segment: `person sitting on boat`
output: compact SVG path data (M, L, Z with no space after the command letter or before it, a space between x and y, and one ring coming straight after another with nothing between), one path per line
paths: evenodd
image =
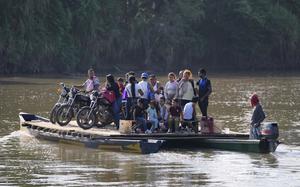
M148 130L144 133L151 133L155 131L158 127L159 122L158 120L158 116L156 108L156 104L155 100L151 100L150 103L150 105L147 110L147 116L148 120L151 124L151 126L150 130Z
M187 128L187 127L192 129L196 132L198 132L198 124L196 116L196 107L195 107L198 100L198 97L193 97L191 102L187 103L184 107L183 114L183 119L182 126L183 128Z
M136 80L134 76L130 76L132 77L129 77L129 82L126 86L125 88L127 100L126 105L126 119L131 119L132 117L132 105L133 107L136 103L136 100L142 96L144 95L144 94L140 87L136 82Z
M168 111L168 133L175 132L179 129L179 125L180 121L181 120L183 115L182 110L182 109L179 105L178 99L173 99L172 102L172 104Z
M165 100L165 98L163 97L160 98L159 107L159 121L162 123L161 130L168 130L168 126L167 122L168 118L168 110Z
M252 139L260 139L261 131L261 127L260 129L261 123L265 118L265 114L261 105L260 104L259 99L257 94L253 94L250 98L251 105L253 109L253 112L251 120L250 129L249 138Z
M137 100L137 105L134 107L133 112L133 120L137 121L136 122L136 130L140 129L144 132L147 131L147 127L146 114L144 108L143 103L144 102L140 99Z
M75 88L80 89L84 89L86 93L90 93L95 90L95 91L99 91L100 86L100 82L98 78L95 75L95 73L93 69L92 68L88 70L88 78L83 84L79 86L78 85L76 86L72 86Z

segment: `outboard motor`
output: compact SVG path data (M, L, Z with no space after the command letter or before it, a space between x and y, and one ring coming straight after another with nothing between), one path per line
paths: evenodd
M278 124L274 122L267 122L262 124L261 134L262 138L271 139L276 140L279 136Z
M279 133L278 124L274 122L265 122L267 123L263 123L261 127L261 138L268 142L270 152L274 152L279 144L280 142L277 140L279 136Z

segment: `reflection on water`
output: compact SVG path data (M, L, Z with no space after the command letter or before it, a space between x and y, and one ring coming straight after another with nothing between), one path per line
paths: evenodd
M45 116L49 115L49 111L57 98L56 91L61 80L55 79L36 79L26 78L0 79L0 185L10 185L67 186L94 186L103 185L107 186L128 185L144 186L146 184L156 186L183 186L199 185L212 186L279 186L297 186L300 181L300 164L298 160L300 153L299 141L300 137L300 115L299 111L300 89L300 78L296 77L266 78L249 78L245 77L227 78L212 78L214 92L210 101L209 113L215 118L217 123L221 123L235 131L248 132L248 123L251 116L251 110L248 103L248 97L255 90L261 97L262 103L270 121L276 120L280 125L280 139L286 143L280 145L274 154L265 154L241 153L215 150L201 150L189 151L183 150L165 151L148 155L140 155L116 152L103 151L39 140L29 136L18 130L19 119L17 115L21 111L36 113ZM64 79L67 85L77 84L84 80L76 79ZM287 81L291 84L281 84Z

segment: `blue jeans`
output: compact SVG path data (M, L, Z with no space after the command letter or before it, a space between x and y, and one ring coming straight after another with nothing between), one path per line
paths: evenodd
M143 131L146 131L147 129L147 123L145 118L141 117L137 117L136 120L137 125L138 127L142 127Z
M257 127L256 127L253 125L252 124L250 128L249 139L260 139L261 135L261 130L260 125Z
M159 128L158 127L159 121L156 119L150 119L149 122L151 122L151 129L150 129L152 133L155 129Z
M122 99L121 95L120 97L116 98L116 99L112 105L113 106L114 120L114 121L116 125L117 129L119 129L120 115L120 111Z

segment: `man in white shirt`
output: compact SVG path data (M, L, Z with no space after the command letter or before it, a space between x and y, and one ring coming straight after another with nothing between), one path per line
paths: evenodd
M144 72L144 73L141 74L141 79L142 79L138 84L141 90L142 90L144 94L145 95L141 96L141 99L143 103L143 105L145 109L148 108L149 100L151 96L152 92L153 94L153 89L149 82L148 81L148 74Z
M183 120L182 127L186 128L187 126L191 128L197 133L198 131L198 123L196 117L196 107L195 107L197 103L198 99L198 97L193 97L192 101L185 104L183 112Z

